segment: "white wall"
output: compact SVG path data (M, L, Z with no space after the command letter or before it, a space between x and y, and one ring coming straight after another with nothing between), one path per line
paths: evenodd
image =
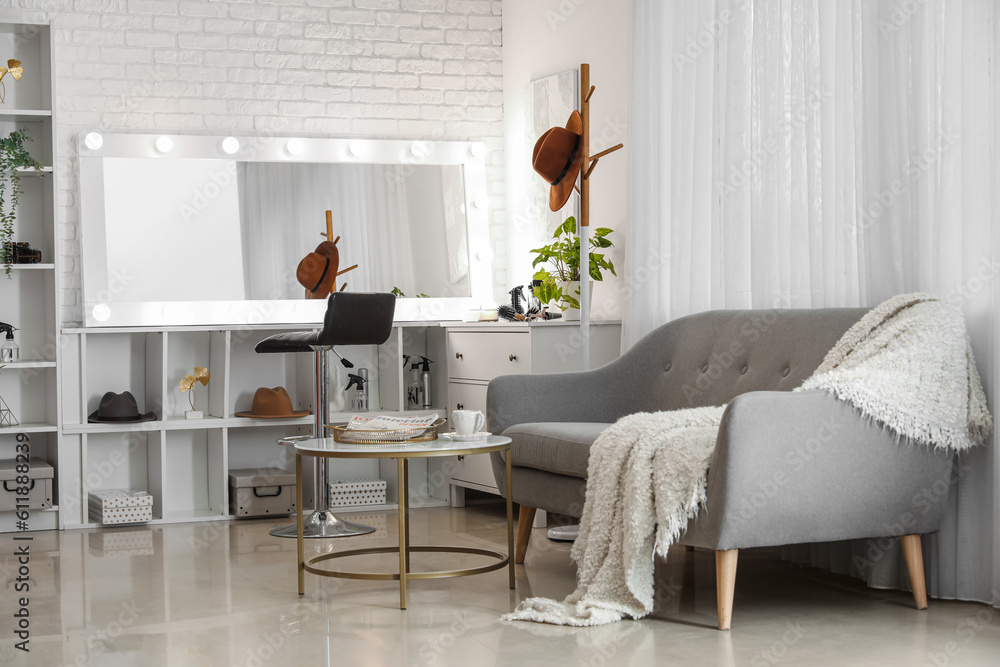
M625 149L601 160L591 182L591 226L611 226L617 232L612 237L618 247L612 255L620 277L624 268L621 260L626 233L626 182L628 139L628 97L631 72L631 30L632 0L503 0L503 19L504 141L506 153L507 194L507 256L495 258L495 262L505 264L510 281L507 288L528 282L532 274L530 249L548 241L533 232L526 219L531 214L524 187L526 175L537 177L531 169L531 144L525 137L525 94L529 82L588 62L591 66L591 83L598 88L591 100L591 152L595 153L619 142L625 143ZM619 279L595 285L593 313L595 318L620 318Z
M63 322L81 320L77 191L77 135L84 130L133 131L168 130L189 133L485 140L488 148L492 243L498 256L505 240L502 131L501 1L491 0L17 0L18 9L0 10L0 15L32 21L53 20L56 80L57 166L60 180L58 220L63 271L61 300ZM502 262L494 266L500 287L506 282Z

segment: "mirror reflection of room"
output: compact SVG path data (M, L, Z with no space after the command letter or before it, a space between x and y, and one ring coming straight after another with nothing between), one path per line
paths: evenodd
M343 276L337 287L355 291L398 291L408 296L469 296L469 259L462 166L244 162L216 159L179 159L107 158L82 160L90 183L102 182L108 272L131 276L119 298L126 301L302 299L304 290L294 279L294 266L324 238L326 210L330 210L343 268L357 263L358 268ZM177 258L204 252L206 262L215 267L208 281L203 273L177 271ZM146 245L156 238L156 253L135 253L135 248Z

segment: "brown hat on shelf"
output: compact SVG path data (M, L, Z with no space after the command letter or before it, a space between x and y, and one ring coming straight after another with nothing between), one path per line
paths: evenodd
M239 417L273 419L299 417L311 414L309 410L294 411L290 397L283 386L271 388L260 387L255 391L251 411L236 412L234 416Z
M337 262L322 254L312 252L305 256L298 265L296 275L298 281L309 293L321 295L317 298L325 298L332 290L337 275Z
M88 416L88 423L120 423L153 421L157 419L155 412L140 414L134 397L128 390L121 393L109 392L104 394L100 402L98 409Z
M573 110L564 128L555 127L545 132L537 141L533 149L532 163L533 169L550 184L549 204L551 211L557 211L565 205L571 194L583 163L583 155L579 148L583 132L583 121L579 111Z

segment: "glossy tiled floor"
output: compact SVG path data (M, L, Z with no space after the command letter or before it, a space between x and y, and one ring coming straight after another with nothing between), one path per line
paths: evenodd
M732 632L715 630L714 555L677 549L660 569L660 609L653 617L589 630L500 622L497 618L527 595L563 598L575 584L568 545L551 543L536 529L526 565L517 569L517 591L508 590L506 570L465 578L411 583L409 610L399 611L397 583L322 579L307 574L307 596L296 596L295 541L272 538L266 532L281 521L209 523L35 534L30 565L30 656L13 650L14 579L17 567L11 535L1 537L0 577L4 580L0 619L0 665L143 665L299 666L536 665L811 665L1000 665L1000 613L978 604L932 601L929 612L916 612L907 593L869 590L851 579L785 563L765 553L741 553ZM459 510L443 508L412 511L412 543L447 543L505 549L503 506L490 504ZM380 527L374 536L306 543L311 551L394 544L395 513L352 515ZM416 569L475 562L471 556L413 556ZM396 561L382 556L354 559L353 568L392 568Z

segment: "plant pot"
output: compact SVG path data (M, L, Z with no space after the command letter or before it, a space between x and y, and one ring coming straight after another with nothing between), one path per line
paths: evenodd
M560 287L564 294L568 294L578 301L580 300L580 281L571 281L569 282L560 282ZM560 304L564 321L580 321L581 317L581 311L577 308L567 308ZM590 280L589 301L588 305L592 305L594 281Z
M195 411L187 411L184 413L186 419L203 419L203 411Z

